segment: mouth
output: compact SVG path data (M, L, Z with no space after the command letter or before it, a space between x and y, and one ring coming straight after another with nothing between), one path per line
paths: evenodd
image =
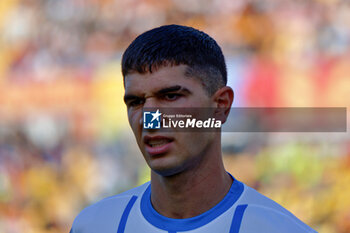
M144 139L145 146L146 152L150 154L151 155L157 155L167 153L170 149L171 145L174 140L174 139L168 137L160 136L145 136Z

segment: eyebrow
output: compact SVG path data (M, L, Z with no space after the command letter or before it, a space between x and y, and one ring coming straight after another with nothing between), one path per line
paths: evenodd
M172 86L160 89L161 90L156 91L155 96L163 95L170 92L185 92L189 94L193 93L188 89L179 85L174 85L176 86ZM124 102L127 103L128 101L136 99L143 98L135 95L129 94L128 94L124 96Z
M165 94L171 92L185 92L189 94L192 92L186 88L179 85L174 85L176 86L173 86L161 89L156 92L156 95L160 95Z

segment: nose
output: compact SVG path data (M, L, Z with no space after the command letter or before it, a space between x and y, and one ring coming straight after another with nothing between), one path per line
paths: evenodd
M143 108L143 114L146 112L154 112L159 111L160 106L159 102L158 102L156 97L152 96L148 96L147 98L146 96L144 101ZM144 125L144 115L142 115L142 116L139 123L140 123L141 127L145 129L142 130L146 130L148 132L154 132L158 130L157 128L149 128L145 126ZM154 121L153 124L157 124L157 121ZM156 119L157 119L160 117L158 116ZM154 117L153 114L152 117Z
M145 109L153 109L158 107L159 109L159 104L157 102L155 97L153 96L148 96L150 97L146 97L145 100L143 107Z

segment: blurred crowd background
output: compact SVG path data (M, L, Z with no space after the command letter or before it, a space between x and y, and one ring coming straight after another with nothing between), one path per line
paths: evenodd
M0 0L0 233L19 233L68 232L74 218L83 207L104 197L116 194L148 180L149 172L136 145L127 121L125 107L122 102L123 90L120 62L121 55L129 43L139 34L151 28L165 24L181 24L195 27L206 32L218 41L225 53L229 74L229 84L235 91L235 106L260 107L350 107L350 1L344 0L162 0ZM285 206L301 219L320 232L350 232L350 137L348 133L225 133L223 139L224 158L226 167L234 176Z

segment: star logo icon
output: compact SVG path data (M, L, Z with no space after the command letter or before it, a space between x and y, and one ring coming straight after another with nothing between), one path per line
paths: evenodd
M152 117L153 117L151 121L152 122L155 120L159 121L159 116L161 116L161 113L159 113L159 109L156 109L158 110L154 113L151 113Z
M161 127L160 120L161 122L161 118L162 112L161 114L158 108L157 111L145 111L143 114L143 127L146 129L158 129Z

